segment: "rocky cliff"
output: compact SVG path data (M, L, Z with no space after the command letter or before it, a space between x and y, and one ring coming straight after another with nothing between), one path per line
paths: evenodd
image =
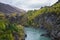
M46 29L48 32L48 36L52 38L52 40L60 40L60 2L58 2L53 5L49 7L47 6L48 7L44 7L38 10L33 10L35 11L31 10L26 13L28 14L23 15L25 16L23 17L21 22L24 22L22 24L26 26L32 26L37 28ZM25 20L24 21L24 19L25 19Z

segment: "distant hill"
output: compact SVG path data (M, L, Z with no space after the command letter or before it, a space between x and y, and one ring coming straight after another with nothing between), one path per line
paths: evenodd
M2 3L0 3L0 12L7 14L15 13L15 12L19 14L20 13L25 13L25 11L16 7L6 4Z

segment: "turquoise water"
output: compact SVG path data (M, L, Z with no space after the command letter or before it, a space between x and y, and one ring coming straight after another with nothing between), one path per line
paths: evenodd
M48 37L40 36L42 34L47 32L45 30L32 28L28 27L30 28L25 28L25 32L27 35L26 39L24 40L52 40Z

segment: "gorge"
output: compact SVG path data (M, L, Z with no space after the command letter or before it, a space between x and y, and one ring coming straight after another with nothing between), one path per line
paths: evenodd
M0 4L0 39L3 40L60 40L60 0L59 1L54 4L55 5L49 6L41 7L41 9L35 10L28 10L27 12L24 10L11 6L7 4L1 3Z

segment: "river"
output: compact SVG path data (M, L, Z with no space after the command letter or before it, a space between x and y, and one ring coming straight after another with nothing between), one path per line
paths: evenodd
M24 40L52 40L48 37L40 36L41 34L46 33L46 31L41 29L37 29L29 27L25 27L25 32L27 35L26 39Z

